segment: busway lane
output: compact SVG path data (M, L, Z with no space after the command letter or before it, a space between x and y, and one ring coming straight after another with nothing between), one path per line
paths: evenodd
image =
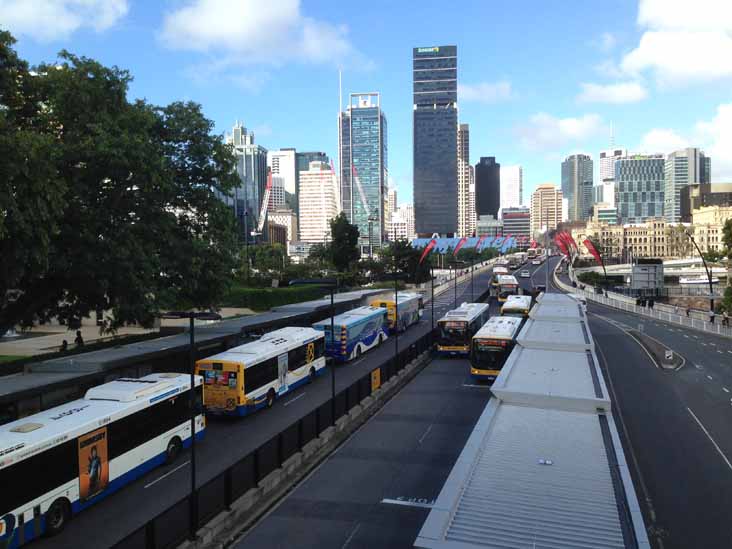
M658 369L641 347L618 326L590 314L590 324L603 371L613 398L613 412L621 427L621 436L626 453L638 468L630 467L653 545L663 549L698 547L727 548L732 537L732 472L707 435L688 411L689 402L674 373Z
M169 466L158 468L76 516L59 536L34 542L33 547L45 548L72 547L81 549L111 546L123 537L141 527L150 519L174 504L188 493L190 483L189 452L183 452L177 462ZM329 399L331 394L330 373L326 370L313 383L299 389L277 401L271 410L264 410L243 418L208 418L205 438L197 447L196 456L198 485L202 485ZM389 338L384 344L366 353L360 360L336 367L336 392L343 390L394 354L394 338ZM405 349L429 331L431 326L431 306L427 302L422 320L399 336L399 349ZM435 298L435 316L437 320L453 306L446 296L455 297L451 288ZM474 276L474 288L476 296L489 287L490 270ZM470 278L458 284L458 304L470 298Z

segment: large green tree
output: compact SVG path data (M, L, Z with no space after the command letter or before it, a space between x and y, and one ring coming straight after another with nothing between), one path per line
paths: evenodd
M0 309L0 333L18 323L29 325L53 316L65 319L82 317L99 308L112 311L106 329L134 322L149 326L157 313L168 307L210 308L222 297L234 266L235 237L232 215L214 193L227 193L235 183L233 156L195 103L175 103L163 108L126 100L131 75L115 67L105 67L95 61L61 51L59 63L38 66L27 88L9 95L17 105L26 105L29 140L37 143L30 146L21 135L1 134L10 144L10 155L1 168L11 173L11 201L0 191L5 230L0 236L3 264L8 256L21 267L1 270L0 296L7 296ZM22 61L0 67L2 83L20 81L13 71L24 71ZM40 210L39 229L31 227L32 212ZM52 154L29 154L43 149L48 139L52 146ZM11 42L5 37L5 56L12 58ZM13 191L13 186L34 189L24 195ZM37 232L23 235L25 226Z
M349 222L345 214L342 212L330 221L331 233L332 238L329 247L330 254L332 263L340 273L348 271L352 264L360 259L360 254L358 246L359 231L357 227Z
M381 250L380 256L385 265L385 272L398 272L403 275L406 282L413 283L420 283L430 279L430 265L426 260L422 264L418 263L424 249L413 248L407 240L399 240L389 244Z

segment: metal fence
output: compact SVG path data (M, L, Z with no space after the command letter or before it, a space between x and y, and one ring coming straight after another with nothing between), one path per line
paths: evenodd
M390 359L370 371L348 387L335 394L335 419L332 410L332 398L323 403L197 489L194 494L183 498L117 543L114 549L162 549L176 546L186 540L190 531L190 505L194 497L197 504L199 520L197 530L222 511L229 510L234 502L303 448L306 444L315 439L326 429L372 393L374 372L378 371L379 385L385 383L421 354L432 348L434 334L428 333Z

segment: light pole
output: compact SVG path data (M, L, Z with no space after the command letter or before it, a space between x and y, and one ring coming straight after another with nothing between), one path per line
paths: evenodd
M190 491L189 538L195 540L198 526L198 511L197 498L195 497L196 485L196 443L195 420L197 410L195 380L195 320L222 320L219 314L211 312L204 312L172 311L160 315L160 318L169 319L189 319L189 332L190 336L189 355L190 388L189 397L191 438L191 474L190 478L191 482Z
M334 319L335 315L334 302L334 294L338 284L337 278L323 279L294 279L289 282L289 286L304 285L314 285L325 286L330 289L330 313L331 335L330 339L332 353L335 353ZM335 391L336 384L335 377L335 357L331 357L332 359L330 368L331 372L331 401L332 425L335 425L336 408Z
M714 311L714 306L712 274L708 267L705 259L691 232L687 229L685 232L686 236L689 238L699 254L700 258L701 258L707 275L709 287L710 297L710 311Z
M434 269L432 264L430 264L431 284L431 329L434 334L435 323L434 314L434 272L433 274Z

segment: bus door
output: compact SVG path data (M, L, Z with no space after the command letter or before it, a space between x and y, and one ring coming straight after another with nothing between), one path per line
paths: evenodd
M279 388L278 392L281 394L287 392L288 387L287 384L288 362L288 353L284 353L278 356L278 374Z

